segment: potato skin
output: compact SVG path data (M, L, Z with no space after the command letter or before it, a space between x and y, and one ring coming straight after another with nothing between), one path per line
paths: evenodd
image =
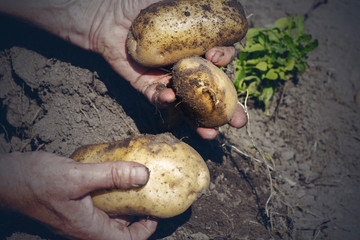
M144 66L151 67L157 67L169 65L175 63L181 59L190 56L197 55L201 55L213 47L218 46L229 46L242 39L245 35L248 28L248 23L242 5L236 0L165 0L153 4L141 11L137 17L133 22L129 32L127 44L129 53L133 58L137 62Z
M106 190L102 190L92 193L92 199L95 206L101 209L111 216L122 215L137 215L146 216L148 215L160 218L167 218L175 216L184 212L198 198L199 193L207 189L210 181L210 176L209 171L202 157L191 147L185 143L180 141L169 133L156 135L143 135L110 143L90 145L81 147L72 154L70 158L83 163L95 163L120 160L125 161L132 161L140 163L149 168L150 176L146 185L138 189L122 190L118 189Z
M198 56L193 56L180 60L173 68L173 87L178 99L178 105L186 115L200 126L207 127L217 127L225 124L229 122L234 114L237 106L237 94L233 83L223 71L209 61Z

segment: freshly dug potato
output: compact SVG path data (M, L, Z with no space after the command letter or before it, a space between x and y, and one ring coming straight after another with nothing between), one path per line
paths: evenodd
M178 105L188 117L195 121L199 126L208 127L215 127L223 125L229 122L234 114L237 104L237 93L232 82L223 71L209 61L203 58L196 56L181 59L173 68L173 88L178 98Z
M139 215L144 216L148 215L163 218L167 218L175 216L184 212L198 197L200 193L208 188L210 178L209 171L202 157L191 147L185 143L178 140L171 133L156 135L143 135L111 143L91 145L81 147L72 154L71 158L82 163L96 163L121 160L138 162L146 166L150 171L150 176L146 185L138 189L124 190L116 189L106 190L102 190L92 193L92 199L95 206L101 209L111 216L122 215Z
M248 23L242 5L236 0L165 0L153 4L141 11L137 17L133 22L128 35L128 40L127 44L130 55L139 63L148 67L158 67L172 64L186 57L196 55L202 55L211 48L215 46L229 46L242 39L245 35L248 28Z

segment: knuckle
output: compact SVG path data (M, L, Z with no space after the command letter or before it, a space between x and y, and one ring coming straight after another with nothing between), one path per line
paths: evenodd
M111 168L111 180L113 188L123 189L124 188L128 188L130 184L130 169L127 167L117 168L119 167L113 166Z

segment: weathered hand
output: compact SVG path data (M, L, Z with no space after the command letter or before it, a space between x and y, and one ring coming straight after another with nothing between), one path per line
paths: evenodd
M70 238L81 239L148 239L156 229L157 221L151 218L142 218L129 225L131 219L127 216L115 218L111 218L102 211L93 206L89 192L100 189L111 188L127 189L142 186L147 182L150 173L143 165L132 162L110 162L98 164L81 164L67 158L44 152L0 154L1 167L0 172L0 207L8 208L26 215L43 223L57 233Z
M0 11L9 14L25 19L40 27L81 47L87 49L100 53L108 62L114 70L127 80L136 89L145 95L149 101L159 107L165 107L176 100L175 92L170 88L156 88L159 84L167 86L171 80L171 75L159 69L152 69L143 67L133 61L127 53L127 48L126 44L128 32L132 22L143 8L159 0L112 0L92 1L70 0L66 1L62 0L39 0L35 2L26 0L18 0L14 1L0 1ZM216 65L224 66L231 62L235 55L235 51L233 47L215 47L207 52L205 57ZM229 124L237 128L244 126L247 121L246 115L243 109L239 106ZM197 128L197 132L205 139L213 139L217 134L217 130L212 128Z
M143 8L156 1L135 1L123 1L116 5L116 8L105 17L103 23L99 26L99 30L96 34L92 36L91 45L91 49L102 54L112 67L116 71L122 76L129 81L134 88L141 92L155 105L159 107L165 107L170 103L174 102L176 98L174 91L170 88L156 88L159 84L168 86L171 80L171 75L158 69L154 69L143 67L133 61L127 53L126 45L127 35L132 21ZM219 66L224 66L230 63L235 56L235 51L234 47L217 47L208 51L205 56L209 60ZM238 128L244 126L247 122L245 111L239 106L230 123L234 127ZM198 127L197 131L199 135L206 139L211 139L215 138L217 134L217 130L212 128L206 128Z

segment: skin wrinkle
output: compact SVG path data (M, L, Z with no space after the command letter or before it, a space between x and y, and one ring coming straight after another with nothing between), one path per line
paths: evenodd
M130 231L133 230L128 228L127 231L128 234L132 240L138 239L138 237L139 237L137 232L135 231ZM150 232L146 226L144 225L146 224L140 223L137 224L141 224L141 226L137 226L138 228L141 227L146 230L146 231L150 233Z
M132 22L137 16L137 15L138 14L134 15L134 11L131 10L134 9L142 9L146 7L144 6L148 6L152 3L154 3L158 1L159 0L152 0L148 1L140 0L134 0L132 1L121 1L120 5L121 3L120 9L126 9L123 11L117 11L118 14L114 15L116 16L116 21L118 22L122 22L124 17L126 19L129 21L125 24L120 24L123 26L127 29L131 26ZM133 13L131 14L129 16L129 13Z
M111 178L110 178L112 182L112 187L110 188L116 188L118 189L122 187L116 183L120 183L119 182L121 183L121 176L120 177L119 170L114 166L112 166L111 169L110 174L111 172ZM129 168L124 168L122 169L121 170L122 174L121 175L127 170L124 170Z
M153 103L155 103L159 100L158 98L160 94L159 92L157 97L155 94L159 91L156 91L156 86L160 84L167 85L169 80L171 77L171 75L169 74L165 74L167 75L163 75L157 82L149 82L142 87L144 88L141 88L141 92L145 95L148 96L153 95L152 99L149 100ZM141 84L138 85L140 86L145 82L142 82L142 78L141 80L142 75L137 78L137 79L134 83L135 88L138 80ZM148 94L147 92L149 91L153 91L156 93L152 94ZM145 74L150 70L148 70L143 73ZM154 87L155 89L155 90L153 89Z
M138 69L137 71L139 74L139 76L132 82L131 83L132 86L143 94L143 95L148 96L146 93L146 92L150 86L151 86L157 83L155 83L147 81L143 81L143 77L148 73L152 72L152 69L148 69L144 68L146 69ZM150 101L153 99L149 99Z
M90 232L86 230L89 229L90 226L87 223L87 221L82 221L81 218L79 218L80 220L73 219L75 220L72 220L76 222L75 226L76 224L77 229L82 230L79 232L88 232L86 238L87 239L94 239L94 232ZM94 213L89 216L93 219L89 221L92 222L100 222L95 219L99 217L97 216L99 215L95 214L96 209L94 207L93 212ZM103 221L105 222L102 222L103 227L101 228L100 228L103 232L103 233L99 235L104 236L106 235L105 228L105 224L107 224L107 222ZM86 236L81 236L84 237Z
M131 9L135 9L132 6L128 7L128 2L120 1L121 2L117 2L114 9L115 23L120 26L121 26L125 29L127 29L131 26L132 22L132 18L125 14L131 11ZM126 9L123 11L118 11L118 9ZM134 1L131 1L131 3L132 5ZM123 21L126 20L126 23Z
M51 28L45 24L44 28L53 33L60 36L66 40L80 46L81 45L87 48L89 44L88 39L85 38L86 42L80 42L83 37L84 29L78 27L76 19L83 18L87 17L86 11L78 11L77 9L81 8L81 2L75 1L64 1L60 2L55 0L50 0L52 1L48 1L49 6L51 6L46 9L50 12L49 18L53 22L58 22L58 28ZM38 24L42 25L44 20L40 19ZM77 10L68 12L68 9L75 9ZM79 18L80 12L82 14Z
M121 231L122 235L121 236L117 236L118 238L123 239L135 239L131 236L131 232L129 228L125 227L125 225L120 224L116 224L116 222L113 222L113 227L119 229L117 230Z
M50 6L53 7L58 8L62 8L69 7L69 5L71 5L75 2L77 1L75 0L52 0L54 1L49 1Z
M94 16L90 26L90 30L88 36L89 45L89 49L96 49L96 47L98 44L98 35L100 24L97 24L97 17L96 17L99 13L101 7L104 3L104 1L102 1ZM101 20L100 22L102 22Z
M81 169L81 166L77 167L75 167L72 169L77 175L75 178L76 182L75 180L74 183L76 187L73 191L71 195L69 196L70 198L70 200L72 200L76 201L83 198L87 195L87 193L83 193L85 194L79 197L79 192L81 192L81 183L83 182L87 182L87 178L89 178L85 175L84 175L83 171L79 170ZM74 176L71 177L74 178ZM70 196L73 195L75 196Z
M48 2L49 6L48 9L62 9L71 8L71 4L72 5L76 4L76 0L54 0ZM62 34L61 30L57 30L60 32L54 32L54 34L58 34L59 35L63 34L63 38L67 41L71 41L72 40L70 36L71 36L71 33L72 29L68 29L66 32L65 30ZM74 29L75 31L77 30L75 29Z
M93 20L90 27L90 30L88 35L89 43L90 44L89 49L92 49L97 50L102 53L105 53L106 49L106 45L103 43L102 45L98 43L100 43L101 39L100 38L99 40L101 31L103 30L102 27L108 16L108 15L103 13L110 12L108 13L113 12L109 10L115 6L114 1L102 1L99 6L94 15ZM104 46L104 49L98 49L102 46ZM109 4L108 5L104 7L105 4ZM102 9L105 8L105 10Z

